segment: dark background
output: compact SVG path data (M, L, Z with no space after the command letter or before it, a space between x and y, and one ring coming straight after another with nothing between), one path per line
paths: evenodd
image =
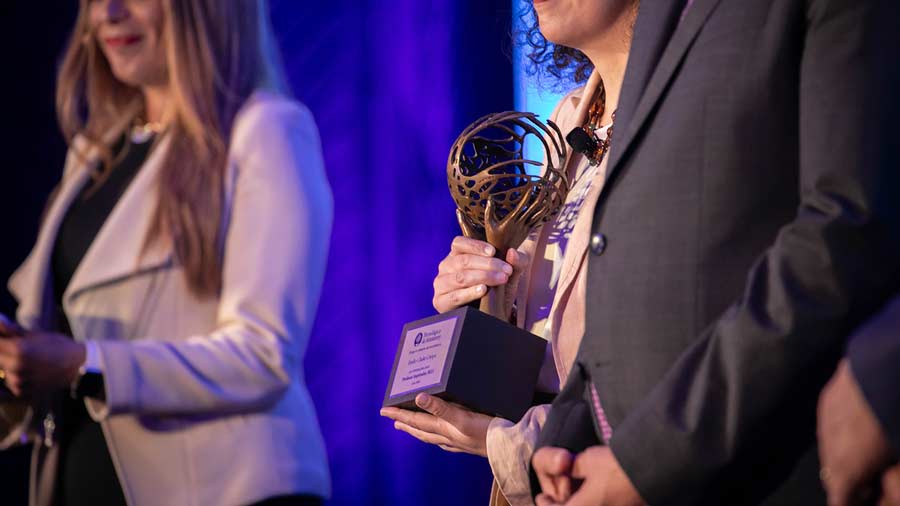
M513 109L509 31L511 2L494 0L393 0L309 2L270 0L273 19L294 95L310 107L320 128L328 173L335 199L335 221L325 285L306 361L306 375L318 412L329 453L334 489L332 504L449 505L486 504L492 475L485 459L443 452L396 431L377 415L403 323L433 314L431 280L457 229L445 177L446 154L455 136L470 122L485 113ZM78 2L13 1L0 4L7 62L1 80L7 103L2 135L5 158L0 175L0 282L4 283L32 247L45 199L60 177L66 149L55 121L54 94L56 67L75 17ZM0 452L0 504L25 504L27 479L27 448ZM0 311L11 316L16 305L4 288L0 290Z

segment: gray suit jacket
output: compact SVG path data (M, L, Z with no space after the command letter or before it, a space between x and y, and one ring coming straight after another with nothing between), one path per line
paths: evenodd
M900 216L891 198L899 188L896 167L880 164L874 157L886 137L879 115L868 101L881 100L872 71L879 63L869 36L874 0L695 0L679 25L683 0L654 0L642 2L619 108L607 182L594 216L595 247L589 264L588 321L578 360L546 423L540 445L564 446L576 451L598 442L597 421L587 386L593 384L614 431L610 447L645 500L654 505L825 504L818 481L815 445L815 407L818 393L840 357L847 334L900 287Z

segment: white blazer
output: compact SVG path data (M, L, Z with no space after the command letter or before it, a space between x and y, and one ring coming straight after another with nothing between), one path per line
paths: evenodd
M219 297L201 301L190 295L182 269L169 245L140 254L156 201L156 182L167 141L162 138L104 224L64 292L63 307L76 340L97 341L106 383L106 402L86 401L90 415L100 423L128 504L170 506L243 505L274 495L301 493L330 496L330 484L325 449L303 373L303 358L315 314L326 263L332 216L332 198L325 175L318 133L310 112L300 104L266 92L256 92L235 119L228 158L225 188L223 288ZM93 158L85 164L70 152L59 194L46 217L33 252L10 280L10 289L20 303L17 320L28 329L49 328L52 318L50 259L59 226L70 204L88 180ZM57 455L54 448L47 449L37 404L12 423L0 424L10 441L27 434L36 439L30 504L48 504ZM8 409L7 421L23 410Z

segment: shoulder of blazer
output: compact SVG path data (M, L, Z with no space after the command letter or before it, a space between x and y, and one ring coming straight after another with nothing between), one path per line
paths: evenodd
M235 117L230 140L230 157L240 162L273 142L289 142L293 143L305 141L319 143L318 133L312 113L304 104L273 92L260 90L251 95ZM305 138L311 135L314 138Z
M241 181L275 181L285 184L302 186L308 197L314 195L315 205L330 209L332 205L330 188L328 184L318 131L312 114L306 106L292 99L266 91L257 91L249 98L236 117L232 131L228 157L229 161L225 182L226 207L230 208ZM313 204L309 197L306 203Z
M552 121L562 128L561 123L566 122L569 117L576 112L578 108L586 88L586 84L579 86L565 94L556 105L549 118ZM563 132L564 136L569 132Z

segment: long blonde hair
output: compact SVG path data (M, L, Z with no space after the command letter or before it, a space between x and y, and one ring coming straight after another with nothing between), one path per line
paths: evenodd
M170 141L158 182L158 201L153 224L145 240L145 249L160 241L170 240L185 273L191 292L200 297L218 294L221 284L221 256L224 172L230 134L235 115L254 90L262 88L284 93L286 88L270 24L266 0L160 0L166 14L162 37L165 42L172 117L166 133ZM56 102L59 123L69 146L77 137L84 138L88 147L109 153L109 134L127 126L144 107L141 91L116 79L90 28L88 16L88 0L81 0L77 21L59 72Z

